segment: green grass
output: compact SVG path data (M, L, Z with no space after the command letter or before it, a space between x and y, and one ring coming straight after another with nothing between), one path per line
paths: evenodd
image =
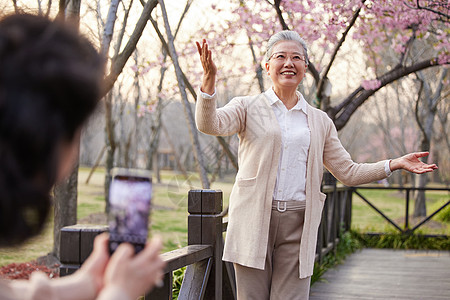
M369 190L357 189L361 194L379 209L388 217L403 229L405 225L405 197L405 192L401 192L397 190ZM352 229L361 232L388 232L397 229L387 221L357 195L354 194L352 208ZM420 229L423 234L448 234L450 231L450 223L441 221L440 216L446 212L441 211L428 222L421 226ZM426 194L427 216L435 211L449 200L449 194L445 191L428 191ZM412 228L416 224L425 218L412 218L414 207L414 197L410 193L409 222L409 228Z

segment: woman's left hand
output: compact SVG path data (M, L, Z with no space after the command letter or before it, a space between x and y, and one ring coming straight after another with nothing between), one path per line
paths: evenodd
M421 161L420 158L429 155L429 152L416 152L414 153L410 153L401 157L394 159L390 161L390 167L391 171L402 169L418 174L422 174L427 172L431 172L438 168L436 164L427 164Z

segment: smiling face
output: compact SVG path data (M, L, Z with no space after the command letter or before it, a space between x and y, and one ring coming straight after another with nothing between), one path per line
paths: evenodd
M282 41L276 44L272 49L272 54L265 66L268 73L272 81L275 91L280 90L287 90L296 89L304 77L307 67L304 57L303 48L298 42L290 40Z

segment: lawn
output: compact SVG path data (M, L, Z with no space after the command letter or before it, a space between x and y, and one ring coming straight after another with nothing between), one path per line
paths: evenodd
M358 191L367 199L404 230L405 223L406 197L404 191L392 190L369 190L359 189ZM352 229L362 232L395 232L396 228L387 221L357 195L354 194L352 205ZM426 191L426 198L427 216L439 208L449 200L449 193L446 191ZM420 227L416 233L429 234L450 234L450 224L439 222L437 218L440 214L436 214L431 220ZM409 228L412 228L424 219L423 217L415 218L412 217L414 209L414 198L411 192L410 196L409 213Z
M187 195L190 188L199 189L201 185L196 174L190 175L189 180L192 184L191 188L182 175L167 171L162 171L162 183L154 183L153 198L154 209L151 214L151 235L159 234L163 239L164 245L163 253L187 245ZM103 192L104 170L99 168L92 176L88 184L85 183L90 170L86 168L80 168L79 176L78 217L78 223L106 223L106 218L103 212L105 207ZM0 266L6 265L13 262L17 263L29 261L45 255L52 251L53 241L52 231L53 226L51 217L46 227L41 235L30 240L20 247L0 249ZM371 190L360 190L361 193L395 221L403 226L405 211L405 196L397 191ZM353 196L352 228L363 232L372 231L376 232L391 231L393 227L357 196ZM449 199L449 194L445 192L428 192L426 196L428 213L432 212ZM450 225L434 221L422 229L420 233L435 234L448 234L450 230ZM220 182L216 182L211 185L211 189L219 189L223 191L224 197L224 207L227 206L233 180L232 176ZM410 214L413 210L413 200L410 204Z

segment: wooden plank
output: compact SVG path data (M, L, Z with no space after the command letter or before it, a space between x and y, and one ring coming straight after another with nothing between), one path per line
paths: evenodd
M314 284L311 289L310 300L357 299L426 299L437 300L450 299L450 251L426 251L404 250L374 249L365 249L351 255L343 264L326 272L321 281Z
M187 266L185 274L183 280L178 299L183 300L202 300L205 294L206 288L212 265L212 258L209 258L191 265Z
M197 262L205 259L211 257L213 253L212 246L208 245L190 245L185 247L161 254L162 260L166 262L165 273L173 271L178 269L184 266L190 265Z
M145 295L144 299L157 299L172 300L172 288L173 276L172 272L168 272L170 273L166 273L163 279L163 285L160 287L156 287L151 290L147 295Z

